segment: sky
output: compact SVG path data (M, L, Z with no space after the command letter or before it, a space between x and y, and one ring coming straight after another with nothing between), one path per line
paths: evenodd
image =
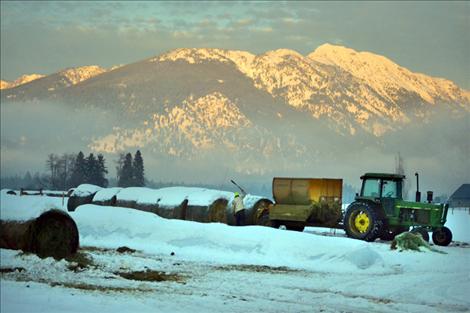
M51 74L65 68L95 64L106 67L134 62L157 55L176 48L189 47L203 47L246 50L257 54L280 48L293 49L305 55L324 43L343 45L359 51L368 51L386 56L395 62L413 71L450 79L463 88L470 89L470 2L384 2L380 1L372 2L244 2L227 1L217 2L123 2L99 1L93 2L1 1L1 79L10 81L29 73Z

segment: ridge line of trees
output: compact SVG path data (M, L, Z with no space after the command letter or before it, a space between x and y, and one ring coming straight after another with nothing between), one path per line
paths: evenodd
M103 187L107 187L109 184L107 177L108 171L105 158L102 154L95 155L91 152L86 158L82 150L77 154L64 154L60 155L52 153L47 156L46 162L46 173L41 173L37 172L33 175L28 171L22 176L1 177L1 181L2 188L7 186L10 188L43 189L67 190L82 184L87 183ZM134 186L141 187L146 185L146 181L144 173L144 161L141 153L138 149L133 159L131 153L121 154L116 162L118 164L116 168L117 172L117 185L121 187L127 187Z

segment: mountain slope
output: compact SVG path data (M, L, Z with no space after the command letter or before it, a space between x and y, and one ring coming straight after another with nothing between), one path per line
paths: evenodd
M405 68L394 63L385 57L368 52L358 52L352 49L340 46L326 44L319 47L313 52L308 55L309 58L320 63L336 66L350 73L354 76L362 80L383 97L391 101L397 101L397 94L399 90L418 94L422 99L428 103L433 104L440 102L454 103L464 108L469 108L462 104L470 102L470 94L461 89L454 83L446 79L430 77L423 74L414 73Z
M25 74L27 75L23 75L14 81L10 82L2 80L0 82L0 90L5 89L13 88L14 87L25 84L34 80L44 77L46 75L38 74Z
M273 132L271 125L280 123L281 127L275 130L284 135L286 127L298 127L297 119L306 117L308 126L302 125L302 131L319 131L325 127L341 135L355 135L359 133L367 133L377 137L398 130L416 120L427 121L434 113L434 109L445 109L457 116L470 111L470 100L469 93L448 80L413 73L382 56L327 44L320 47L306 57L292 50L280 49L257 55L244 51L216 49L177 49L152 58L106 71L98 66L92 66L65 70L1 92L2 100L15 101L43 100L60 102L77 108L98 107L107 112L120 112L118 121L120 129L132 129L145 122L153 122L152 116L163 116L167 119L174 108L184 108L186 116L205 113L192 106L188 106L188 101L210 101L215 95L224 102L234 104L251 124ZM197 118L192 121L203 120L205 132L214 131L207 120Z
M69 87L106 72L106 70L96 65L73 68L69 68L47 76L34 74L32 75L25 75L11 84L6 85L6 88L2 90L2 97L17 101L27 101L33 99L41 99L51 97L58 90Z

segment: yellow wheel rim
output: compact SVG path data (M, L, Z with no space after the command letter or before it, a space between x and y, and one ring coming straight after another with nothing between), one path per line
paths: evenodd
M370 221L369 217L366 213L362 212L363 213L360 213L355 217L354 222L355 228L361 233L362 233L366 232L369 227L370 223Z

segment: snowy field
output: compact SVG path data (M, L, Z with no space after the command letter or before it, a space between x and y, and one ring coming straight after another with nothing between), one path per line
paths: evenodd
M437 247L444 253L397 251L390 250L389 243L379 242L369 243L345 238L341 231L332 232L328 229L308 228L302 233L256 226L234 227L216 223L206 224L176 220L167 220L150 213L122 208L85 205L70 213L76 222L80 233L80 254L88 260L87 266L81 267L79 261L56 261L50 258L44 259L17 251L1 249L1 312L264 312L470 312L470 248L465 242L470 242L470 215L468 211L449 211L448 226L453 232L455 241L448 247ZM29 219L50 208L67 208L61 198L7 195L1 191L0 219ZM144 279L128 275L137 273L158 273L158 277ZM132 248L135 252L120 253L115 250L123 245Z

